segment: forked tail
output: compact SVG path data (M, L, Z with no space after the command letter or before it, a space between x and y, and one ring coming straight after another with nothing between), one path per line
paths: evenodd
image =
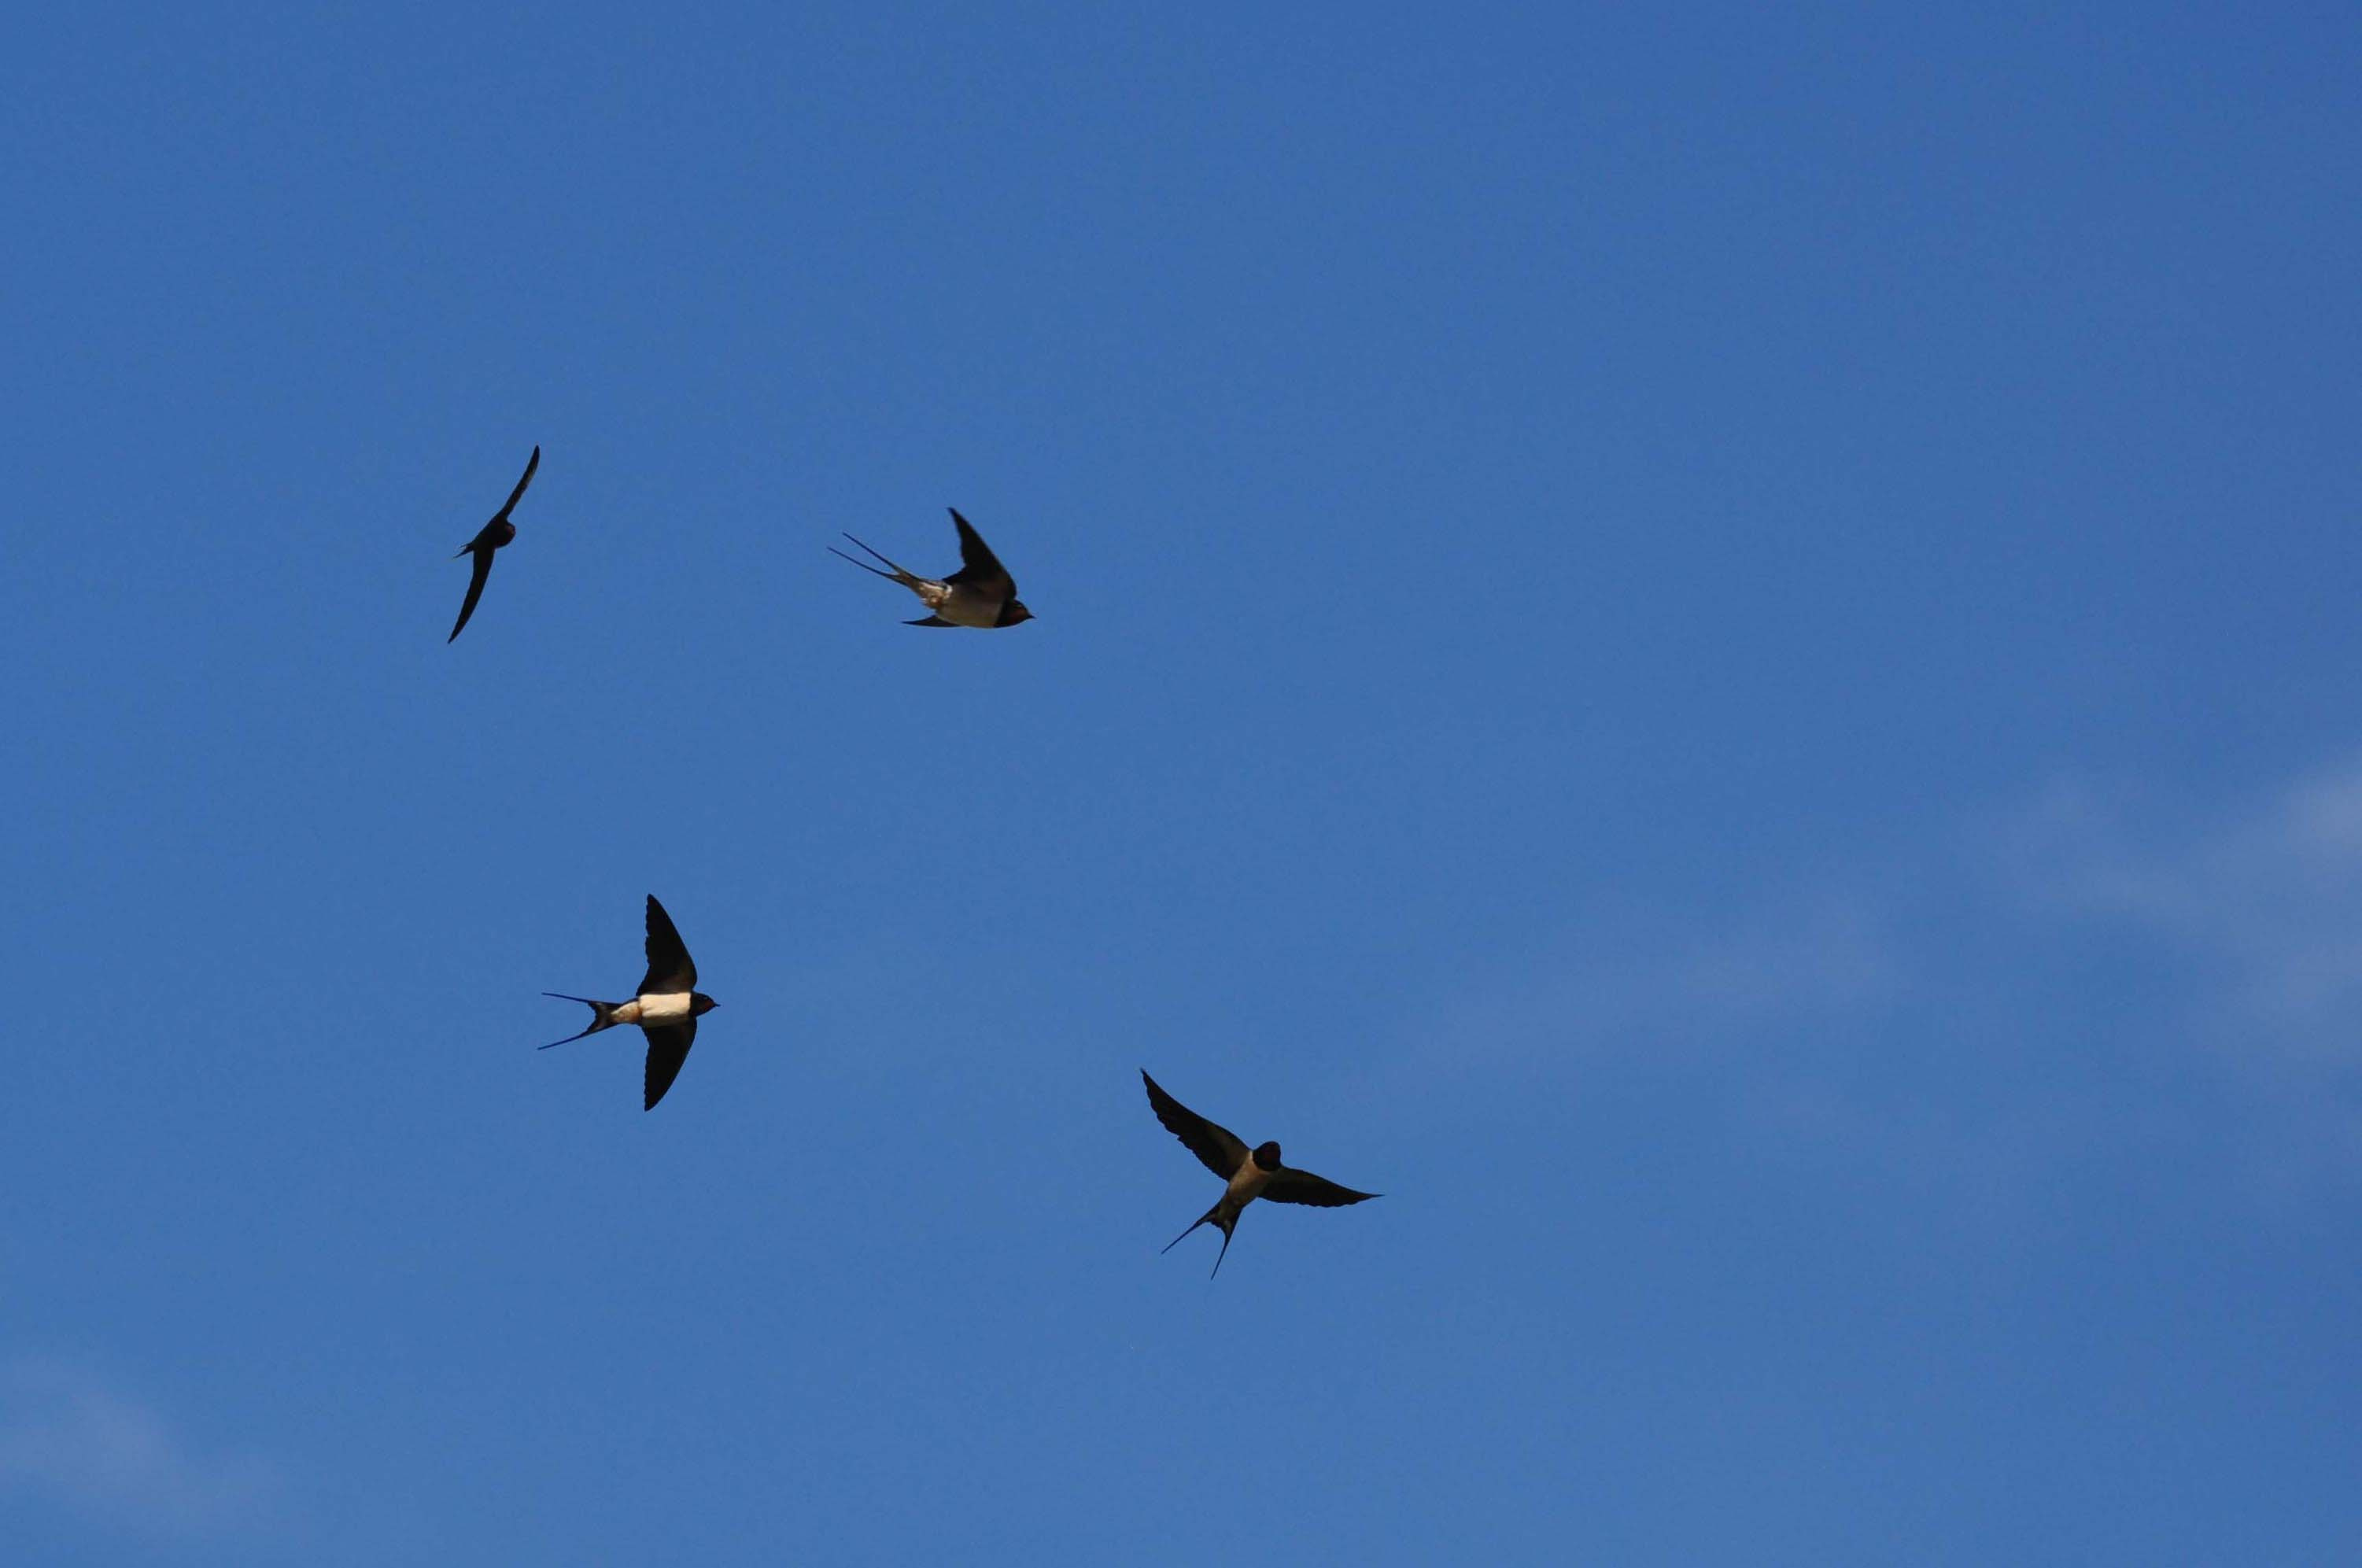
M546 996L579 1002L590 1007L593 1012L593 1021L587 1028L577 1034L536 1048L546 1049L579 1039L613 1026L615 1022L613 1013L621 1004L608 1002L560 993L542 993Z
M831 553L864 569L904 586L911 586L922 580L847 532L844 536L891 569L883 570L832 547L828 547Z
M1161 1251L1160 1255L1170 1251L1197 1229L1209 1223L1215 1224L1221 1232L1223 1239L1221 1247L1209 1279L1218 1274L1235 1229L1236 1216L1231 1216L1226 1223L1223 1217L1224 1200L1220 1200L1208 1211Z

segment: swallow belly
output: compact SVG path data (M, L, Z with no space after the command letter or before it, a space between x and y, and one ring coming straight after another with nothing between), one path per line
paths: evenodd
M644 994L625 1006L636 1008L636 1016L629 1021L646 1025L682 1021L690 1016L691 998L688 992L673 994Z
M955 588L933 607L935 614L955 625L988 630L997 625L1001 607L998 601L988 601Z

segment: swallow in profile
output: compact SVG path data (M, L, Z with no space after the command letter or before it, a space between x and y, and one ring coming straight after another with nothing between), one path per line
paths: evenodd
M622 1024L638 1024L648 1044L644 1075L645 1110L651 1110L662 1099L680 1071L697 1033L697 1018L719 1006L713 999L695 989L698 972L679 933L662 905L650 894L646 911L647 972L632 999L617 1003L557 993L544 995L584 1003L593 1010L593 1022L579 1034L538 1048L544 1050Z
M941 580L914 575L848 533L844 536L889 569L882 570L830 546L830 553L912 591L933 613L904 624L923 626L959 626L986 629L1012 626L1033 617L1032 612L1017 598L1014 580L966 519L955 508L949 510L959 535L963 567Z
M1320 1207L1350 1206L1382 1195L1353 1190L1284 1165L1279 1143L1268 1141L1251 1149L1237 1135L1185 1108L1142 1070L1142 1077L1156 1119L1214 1174L1227 1181L1226 1191L1209 1210L1164 1249L1166 1253L1198 1227L1210 1223L1221 1231L1223 1242L1211 1275L1217 1275L1242 1209L1258 1197L1274 1201Z
M540 453L536 444L520 480L502 506L469 543L452 558L473 555L471 579L463 604L447 644L455 640L473 614L489 577L494 552L512 542L517 532L509 516L530 483L537 468Z

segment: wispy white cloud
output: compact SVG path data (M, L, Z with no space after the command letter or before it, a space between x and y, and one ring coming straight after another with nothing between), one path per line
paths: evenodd
M1685 1076L1738 1123L1771 1136L1849 1148L1904 1169L1950 1168L1959 1190L1987 1189L1997 1212L2040 1190L2058 1167L2098 1156L2217 1163L2247 1192L2301 1192L2361 1175L2362 1070L2362 756L2203 808L2171 807L2136 789L2060 783L2014 811L1933 823L1916 846L1815 867L1808 879L1763 879L1751 904L1600 908L1551 936L1459 979L1434 1013L1408 1024L1404 1052L1380 1070L1390 1090L1415 1084L1418 1104L1459 1080L1569 1092L1613 1076L1630 1085Z
M2016 882L2038 909L2160 939L2191 966L2186 980L2201 1032L2264 1062L2350 1064L2362 1059L2362 757L2294 778L2215 816L2163 827L2130 791L2105 792L2083 784L2057 786L2013 832Z
M195 1533L251 1527L274 1512L284 1492L277 1467L252 1454L204 1451L180 1433L154 1407L104 1382L83 1368L49 1360L18 1359L0 1372L0 1488L45 1497L104 1523L152 1532Z
M1733 1038L1877 1010L1896 1000L1912 984L1910 966L1883 900L1860 894L1818 890L1772 898L1752 911L1722 913L1703 932L1685 930L1661 911L1601 911L1533 951L1504 956L1490 976L1475 977L1444 1016L1419 1030L1426 1046L1462 1063L1527 1068L1541 1073L1629 1053L1664 1061L1714 1056Z
M2165 979L2157 993L2126 998L2125 1015L2211 1046L2235 1044L2264 1065L2362 1065L2362 756L2352 757L2211 810L2172 809L2136 789L2065 780L1981 829L1961 822L1938 829L1907 867L1838 867L1811 887L1769 888L1751 909L1603 911L1466 982L1451 1013L1424 1032L1480 1059L1581 1061L1628 1049L1711 1053L1797 1025L1870 1018L1915 1001L1973 1001L1994 1017L2039 1003L2035 990L2015 986L2010 963L2103 945L2142 955Z

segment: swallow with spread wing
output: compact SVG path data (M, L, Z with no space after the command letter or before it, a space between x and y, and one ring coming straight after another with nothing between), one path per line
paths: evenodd
M880 569L830 546L831 554L912 591L932 613L904 624L923 626L957 626L984 629L1012 626L1033 617L1032 613L1017 597L1013 579L965 517L955 508L949 510L959 535L963 564L960 569L941 580L924 578L907 570L847 532L844 536L890 569Z
M1213 1173L1226 1181L1226 1190L1211 1209L1165 1247L1165 1253L1202 1225L1214 1224L1224 1238L1211 1275L1218 1273L1242 1211L1254 1198L1319 1207L1339 1207L1355 1204L1381 1195L1353 1190L1283 1164L1279 1143L1268 1141L1251 1149L1237 1135L1183 1107L1143 1070L1142 1074L1152 1107L1159 1121Z
M494 553L513 541L517 531L509 517L534 477L541 455L536 444L520 480L503 505L469 543L453 557L473 556L471 578L460 613L446 644L455 640L474 613L489 577Z
M653 1110L679 1073L695 1038L698 1017L718 1006L714 999L696 990L697 969L668 913L653 895L647 897L646 915L647 971L634 998L624 1002L609 1002L559 993L543 994L582 1003L593 1010L593 1022L579 1034L538 1048L547 1049L620 1024L637 1024L648 1043L644 1072L645 1110Z

